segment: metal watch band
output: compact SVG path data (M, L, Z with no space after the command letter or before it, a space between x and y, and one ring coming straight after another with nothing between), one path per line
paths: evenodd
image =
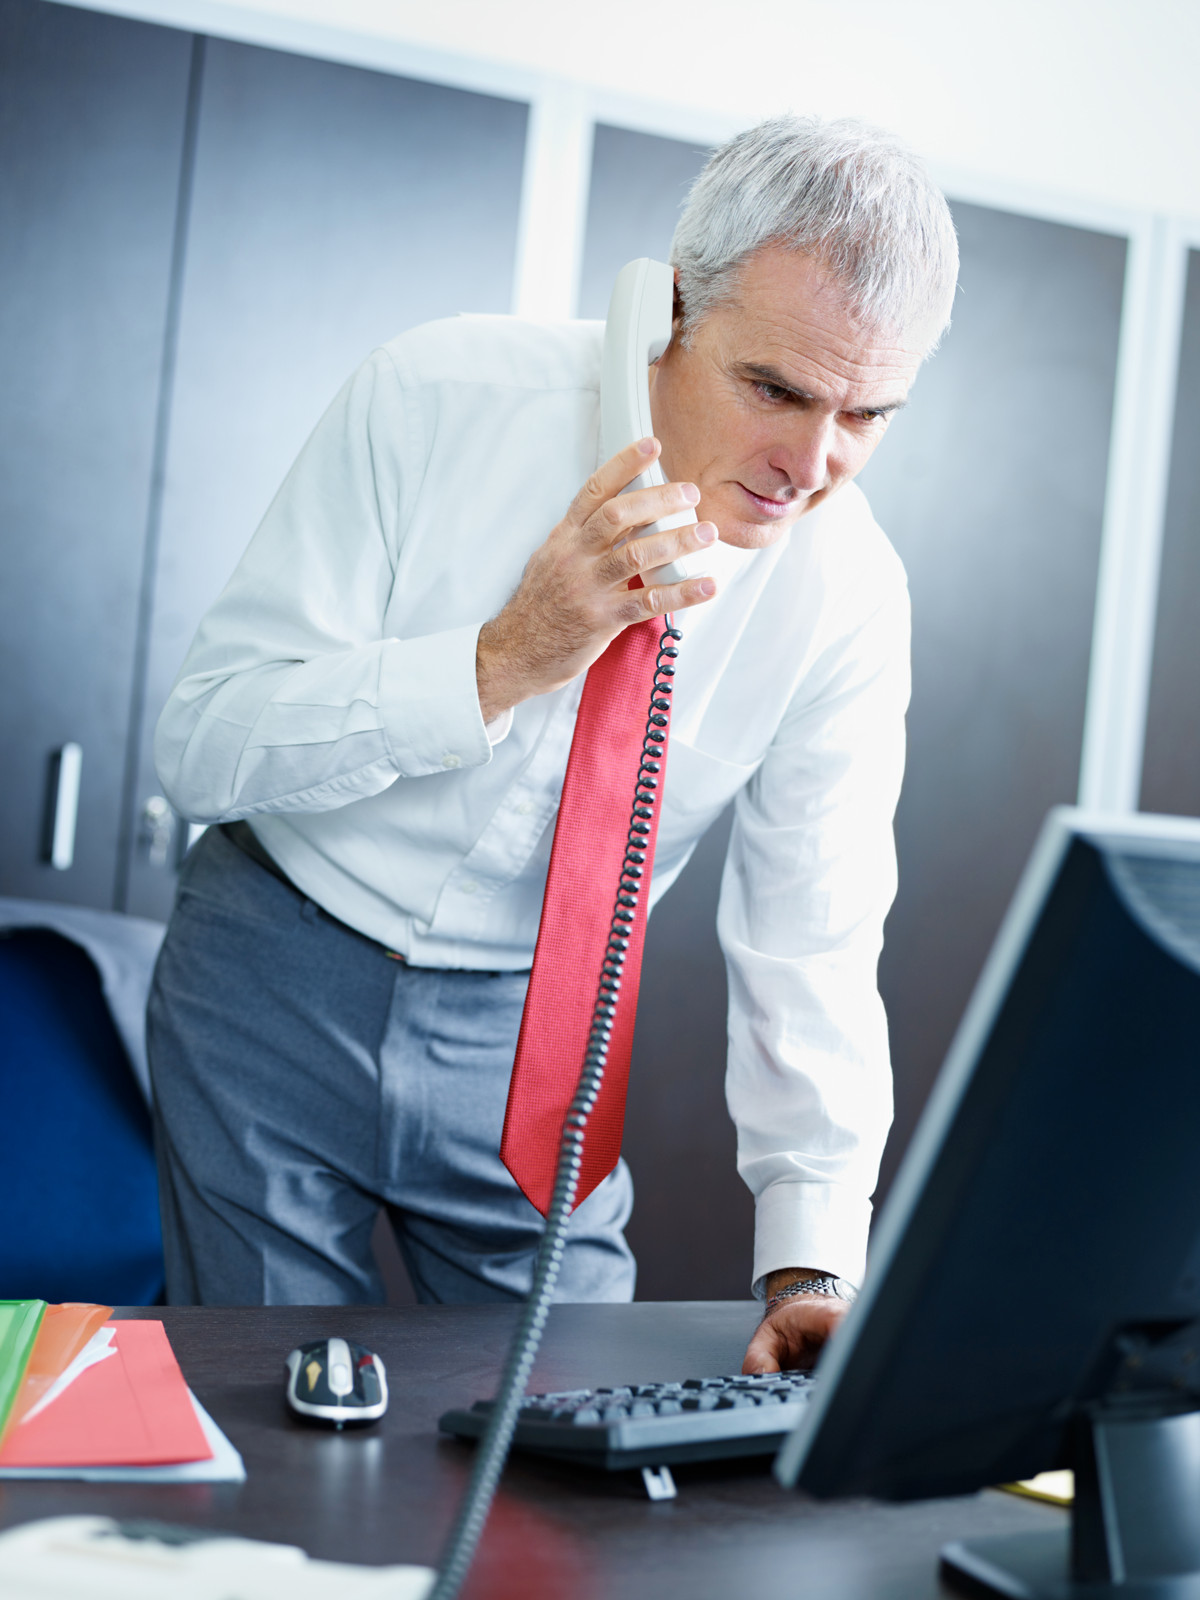
M786 1301L797 1296L815 1294L852 1303L858 1293L852 1284L835 1276L822 1275L806 1277L784 1287L769 1298L763 1316L769 1316L773 1310Z

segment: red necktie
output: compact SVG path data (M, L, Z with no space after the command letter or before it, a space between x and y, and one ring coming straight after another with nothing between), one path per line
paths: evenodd
M635 906L620 906L628 940L603 1082L589 1121L575 1204L580 1204L614 1167L620 1154L644 932L659 805L633 807L648 729L647 718L664 618L653 618L621 632L591 668L585 679L561 796L535 953L510 1085L501 1149L504 1163L530 1201L545 1215L550 1202L564 1121L582 1069L633 818L638 855L644 855ZM663 718L661 746L655 751L654 796L661 797L665 766L667 726Z

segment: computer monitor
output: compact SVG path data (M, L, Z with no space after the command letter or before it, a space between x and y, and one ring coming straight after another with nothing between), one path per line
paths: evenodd
M859 1494L901 1500L958 1494L1067 1466L1077 1473L1071 1530L944 1550L944 1574L970 1591L1016 1597L1118 1594L1200 1595L1200 821L1157 817L1105 817L1063 808L1050 813L876 1227L864 1289L823 1358L808 1415L779 1452L776 1476L819 1497Z

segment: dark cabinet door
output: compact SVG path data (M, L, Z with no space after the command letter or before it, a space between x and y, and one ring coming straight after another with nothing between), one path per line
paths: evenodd
M190 35L35 0L0 0L0 520L3 572L0 590L0 729L6 766L0 790L0 893L111 906L135 652L139 599L192 43ZM52 753L71 741L83 749L73 864L61 872L40 860Z
M1197 418L1200 413L1200 251L1190 251L1159 595L1159 604L1148 713L1141 804L1145 810L1188 815L1200 815L1200 449L1197 442Z
M372 348L409 326L448 314L510 310L527 115L522 103L219 40L207 40L205 54L141 741L138 791L125 824L131 841L127 906L132 911L164 917L173 895L178 839L158 862L149 855L141 814L158 787L151 755L153 728L200 617L221 589L305 438L341 384Z

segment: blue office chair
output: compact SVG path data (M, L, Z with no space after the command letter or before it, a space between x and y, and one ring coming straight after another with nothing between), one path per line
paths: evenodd
M129 997L147 988L156 940L152 934L120 949L118 964L124 984L122 1025L132 1047L123 1043L95 963L80 943L47 926L0 926L0 1265L0 1297L149 1305L163 1300L164 1278L155 1163L147 1096L138 1079L140 1043L131 1033ZM83 942L94 948L106 925L120 919L79 912L88 932ZM107 987L112 991L112 964L106 962ZM70 912L47 917L61 922Z

